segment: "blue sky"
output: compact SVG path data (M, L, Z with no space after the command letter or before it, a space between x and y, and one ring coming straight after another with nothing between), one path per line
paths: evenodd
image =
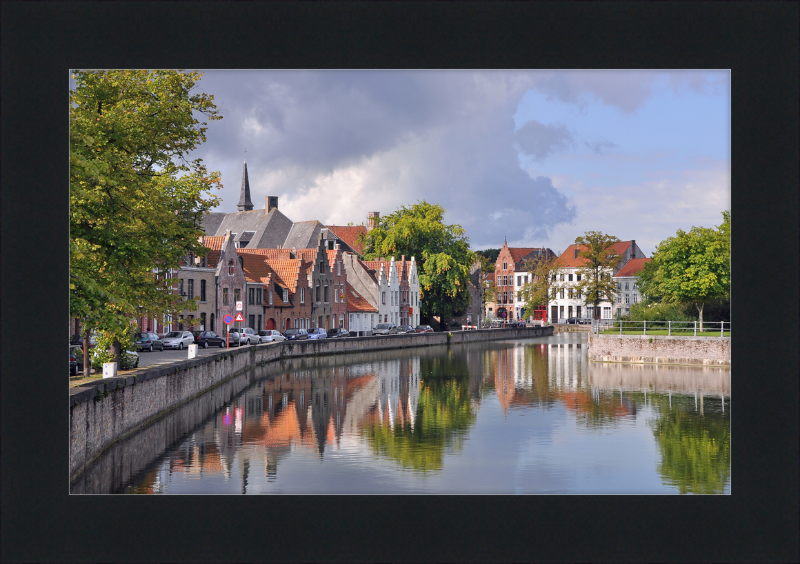
M222 203L217 211L234 212L238 203L245 146L253 203L261 209L267 196L279 196L279 207L295 222L314 219L330 224L362 224L371 210L386 214L422 199L444 206L447 222L463 225L474 249L501 246L505 238L512 246L546 246L559 253L586 231L595 230L637 242L649 257L660 241L694 225L711 227L721 222L721 211L730 208L730 72L724 71L248 71L205 71L197 89L214 95L224 120L209 124L208 141L194 154L223 175Z

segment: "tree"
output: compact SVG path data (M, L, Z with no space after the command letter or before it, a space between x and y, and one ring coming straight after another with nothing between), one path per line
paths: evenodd
M501 249L485 249L483 250L475 251L476 257L480 262L482 272L491 273L495 271L495 264L498 256Z
M723 211L723 224L714 229L693 226L689 233L679 229L674 237L670 237L659 244L647 268L640 272L638 280L642 293L648 296L660 297L662 301L668 303L689 304L697 308L701 332L703 328L703 310L706 303L727 298L730 292L730 211Z
M469 249L469 241L460 225L445 225L443 221L445 209L437 204L430 204L423 200L410 207L403 206L393 213L380 218L374 228L360 237L367 260L373 260L379 257L394 257L398 259L403 255L416 257L420 288L420 312L422 317L439 316L443 325L447 318L463 315L470 303L469 287L471 266L476 262L475 253Z
M582 279L575 287L578 293L584 295L587 304L592 303L594 307L594 319L600 319L599 305L602 300L611 300L616 293L616 286L612 279L612 273L618 266L620 255L614 250L614 244L620 242L618 238L595 231L590 231L574 240L579 247L578 256L584 259L584 265L578 271Z
M70 314L82 320L86 336L94 327L120 337L130 330L130 319L137 316L140 304L153 316L185 308L186 303L171 291L173 283L168 274L188 251L201 256L207 251L199 242L201 217L220 202L210 191L212 187L221 188L220 173L207 171L201 160L186 161L188 154L205 140L206 123L195 118L196 112L211 120L221 119L213 103L213 96L190 92L201 76L199 72L130 70L74 71L76 86L70 93ZM115 339L114 356L119 361L119 339Z
M544 258L527 259L524 264L524 270L531 273L531 280L522 286L519 292L519 297L521 297L524 304L524 317L530 316L536 308L543 306L547 307L554 290L560 286L555 282L560 269L558 258Z

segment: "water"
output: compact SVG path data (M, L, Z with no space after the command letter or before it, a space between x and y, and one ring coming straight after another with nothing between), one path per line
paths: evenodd
M112 448L72 486L72 493L189 494L730 494L730 370L715 368L588 363L585 334L566 333L547 338L425 348L293 360L260 368L233 380Z

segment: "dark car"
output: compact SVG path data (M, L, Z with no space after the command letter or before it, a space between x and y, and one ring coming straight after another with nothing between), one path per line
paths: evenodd
M592 320L589 318L579 318L578 323L581 324L592 324Z
M397 334L415 333L415 331L413 327L409 325L399 325L397 329Z
M307 331L304 329L291 328L286 330L283 334L286 340L301 340L309 338Z
M427 325L418 325L415 329L415 333L419 333L434 332L434 331L431 326Z
M70 345L70 355L75 358L77 366L77 372L83 372L83 368L84 354L82 347L78 345Z
M567 318L565 322L567 324L577 324L581 323L581 320L579 318L575 317L569 317L571 318Z
M347 329L341 328L334 328L327 332L327 338L339 338L348 337L352 335Z
M81 335L73 335L70 340L70 345L75 345L83 347L84 341L84 337ZM92 331L89 338L89 342L88 347L91 348L95 346L97 337L96 332Z
M193 331L194 338L197 345L203 348L208 348L209 345L224 348L226 345L226 340L212 331Z
M74 376L78 374L78 368L76 351L74 346L70 346L69 349L70 352L69 357L70 376ZM77 347L79 351L81 347Z
M155 348L163 351L164 347L163 343L160 339L157 334L150 332L139 332L134 335L135 346L137 350L148 350L150 353Z

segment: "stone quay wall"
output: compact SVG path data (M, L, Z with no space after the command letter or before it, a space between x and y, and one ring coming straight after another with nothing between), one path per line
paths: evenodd
M653 335L600 335L589 332L588 349L589 360L599 362L648 363L659 364L676 364L710 366L731 366L731 337L684 337Z
M281 342L231 349L152 368L143 368L126 375L98 380L86 385L70 389L69 395L70 417L70 482L74 481L107 449L116 442L132 435L144 427L252 367L283 358L289 358L350 353L497 340L541 337L553 335L553 326L433 333Z

